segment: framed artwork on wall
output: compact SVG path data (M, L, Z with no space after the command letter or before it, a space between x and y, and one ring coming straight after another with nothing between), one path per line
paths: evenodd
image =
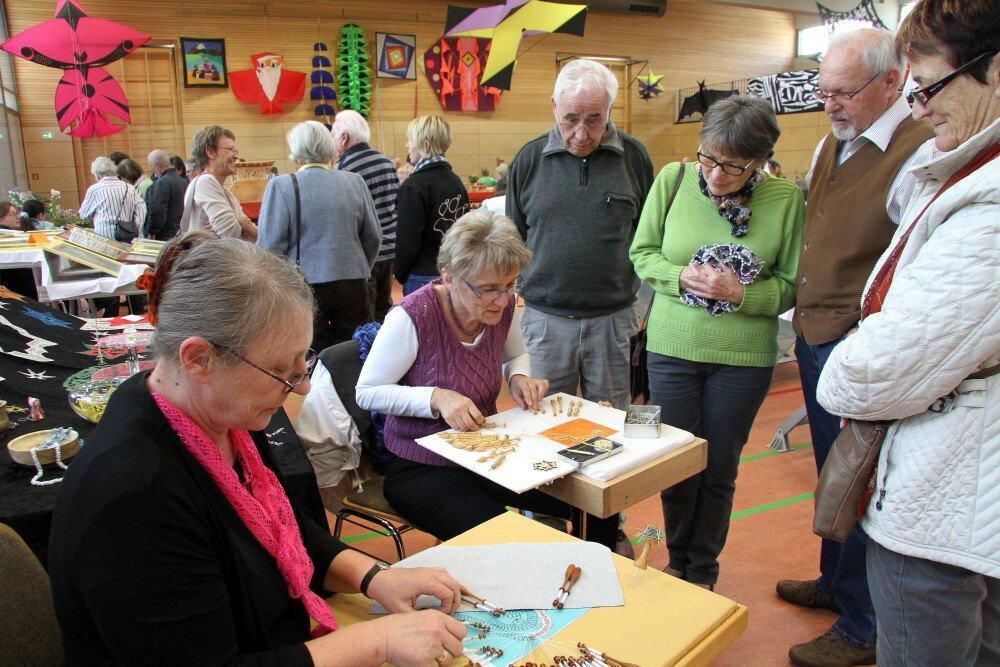
M415 64L415 47L416 39L415 35L391 34L376 32L376 53L378 57L377 73L378 77L416 80Z
M199 38L181 37L180 41L184 74L183 78L185 87L202 88L216 87L221 88L227 88L229 83L226 66L224 38Z

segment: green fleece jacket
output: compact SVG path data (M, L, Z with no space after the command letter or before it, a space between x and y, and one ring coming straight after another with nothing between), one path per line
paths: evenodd
M647 349L656 353L692 361L741 366L772 367L777 361L777 316L794 305L795 278L800 251L804 218L804 200L801 192L793 183L769 176L757 187L748 203L752 213L747 234L741 238L732 237L730 223L719 214L711 200L700 192L695 165L687 165L677 196L668 214L666 207L680 164L673 163L664 167L655 180L646 201L630 251L630 256L638 276L650 284L656 292L647 330ZM696 251L705 244L739 243L754 252L764 263L756 281L745 287L745 298L736 312L713 316L700 307L688 306L680 301L679 276Z

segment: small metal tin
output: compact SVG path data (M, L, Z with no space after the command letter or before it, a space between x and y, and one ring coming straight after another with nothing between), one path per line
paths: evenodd
M653 405L629 405L626 411L623 431L626 438L635 438L654 439L659 438L661 418L661 407Z

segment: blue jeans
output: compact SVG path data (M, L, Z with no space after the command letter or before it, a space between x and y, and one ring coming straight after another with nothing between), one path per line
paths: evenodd
M693 583L715 585L719 572L718 558L728 535L740 455L758 411L765 398L773 377L774 367L745 367L688 361L647 351L647 358L651 403L661 406L663 423L691 432L708 440L708 462L705 470L661 492L670 567L683 573L685 579Z
M833 627L834 632L847 643L857 646L873 646L876 640L876 619L868 584L865 557L868 539L859 522L844 543L822 539L820 561L820 576L817 582L819 589L832 596L841 612ZM816 400L816 387L823 368L833 350L842 339L819 345L809 345L800 337L796 339L795 349L811 434L814 454L818 473L822 467L840 430L840 418L827 412Z
M424 275L410 274L403 286L403 293L404 297L439 278L439 275Z
M878 631L877 650L879 667L981 667L1000 665L1000 580L948 564L900 554L869 540L867 550L867 567L874 603L878 613Z

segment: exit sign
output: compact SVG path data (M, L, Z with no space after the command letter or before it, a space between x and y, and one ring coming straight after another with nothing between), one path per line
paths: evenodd
M55 134L51 131L41 131L41 136L43 140L49 140L53 139L54 135Z

